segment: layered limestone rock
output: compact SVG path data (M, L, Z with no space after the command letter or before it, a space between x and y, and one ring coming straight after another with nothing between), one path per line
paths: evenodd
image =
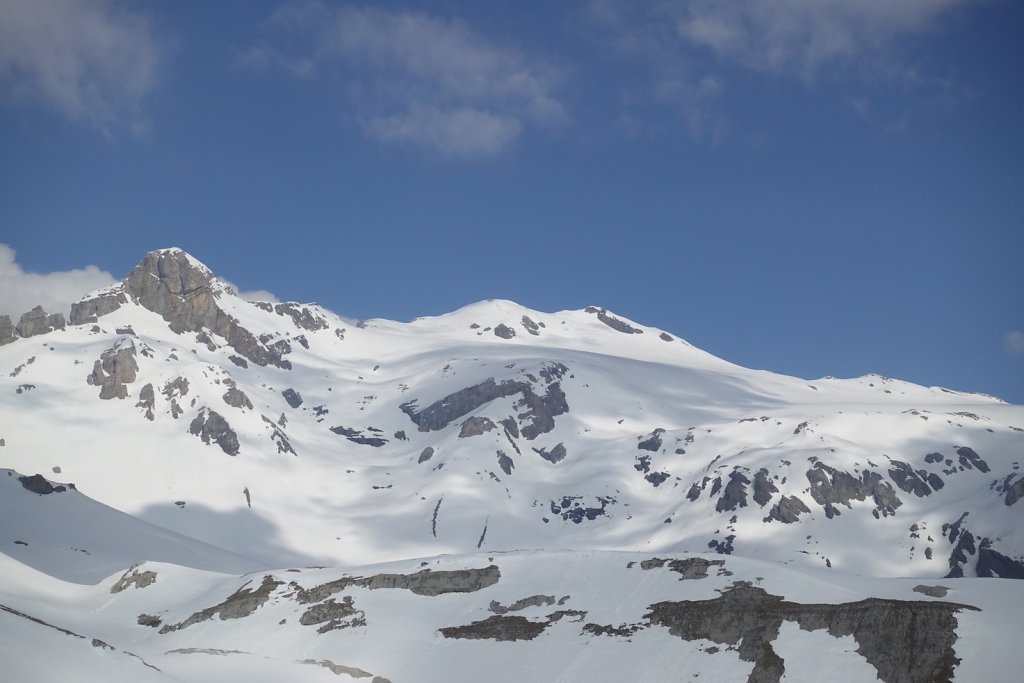
M13 342L17 340L18 336L10 318L8 315L0 315L0 346L2 346Z
M290 369L290 362L282 360L280 351L268 347L216 303L222 289L215 286L213 273L179 249L166 249L148 252L142 260L125 278L119 288L106 291L91 299L74 304L71 316L71 324L83 324L115 310L128 301L128 297L143 307L160 315L175 333L201 333L207 330L225 339L228 345L251 362L261 366L274 365Z
M114 347L104 352L99 359L95 361L92 373L87 378L87 384L101 387L99 398L107 400L114 398L125 399L128 395L128 389L126 385L135 381L138 371L138 366L135 358L136 354L134 344L120 348Z
M22 315L15 329L19 337L26 338L46 333L65 328L65 320L63 314L59 313L48 315L42 306L37 306ZM3 337L2 330L0 330L0 337Z

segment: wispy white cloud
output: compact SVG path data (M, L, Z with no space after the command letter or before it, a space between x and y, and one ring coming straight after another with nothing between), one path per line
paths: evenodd
M1024 356L1024 331L1015 331L1017 330L1008 332L1004 336L1004 342L1005 348L1010 355L1020 356Z
M265 22L265 40L242 54L250 66L284 68L299 75L311 75L315 71L339 75L350 85L348 90L365 134L380 141L412 144L448 157L471 158L492 155L509 147L529 126L550 127L566 120L565 108L555 93L561 81L559 70L519 49L490 40L463 21L416 12L345 6L331 9L317 2L288 3Z
M0 243L0 314L7 314L16 324L21 314L40 304L49 313L63 313L67 318L72 303L91 291L114 284L116 280L111 274L92 265L79 269L46 273L26 273L17 262L15 250L8 245Z
M109 134L121 126L137 131L146 129L140 110L144 97L154 88L163 50L155 34L153 22L145 12L108 0L0 0L0 96L7 101L31 102L53 110L73 122L97 128Z
M731 127L720 95L741 79L740 71L771 77L799 79L810 87L821 81L856 83L858 92L884 86L925 88L932 93L949 93L954 84L922 67L912 48L921 46L914 40L937 30L960 9L985 0L596 0L590 0L578 21L618 55L647 71L632 84L627 101L632 104L669 103L677 108L680 120L695 138L717 142ZM907 125L905 116L869 110L870 100L861 93L846 100L852 112L891 131ZM885 123L895 118L900 126ZM718 88L703 87L713 82ZM630 115L632 123L641 117Z
M883 69L891 75L901 74L901 78L913 77L916 72L893 57L890 50L897 41L931 30L945 15L978 0L732 0L726 3L715 0L678 0L663 5L680 39L695 46L709 49L722 59L764 72L796 74L805 78L813 78L819 70L831 66L859 63Z

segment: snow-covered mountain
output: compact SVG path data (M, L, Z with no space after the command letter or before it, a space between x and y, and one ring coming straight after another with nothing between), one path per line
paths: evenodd
M41 647L72 638L24 616L110 643L103 681L146 667L122 652L134 652L174 680L232 679L251 664L269 678L376 676L394 681L493 680L675 680L688 670L707 680L812 680L795 672L814 663L817 651L853 652L848 680L978 680L1000 680L1010 662L991 657L971 662L956 637L980 649L1009 642L1005 625L1019 626L1024 584L970 577L1024 578L1024 475L1024 409L989 396L923 387L879 376L811 381L743 368L699 350L677 336L600 308L544 313L495 299L408 323L346 320L314 304L245 302L198 260L177 248L150 252L117 286L85 295L65 317L34 308L17 323L0 317L0 468L0 550L13 581L0 592L0 629ZM918 652L917 659L866 641L872 628L851 626L840 605L859 614L896 610L895 622L931 633L926 644L887 636ZM417 594L421 561L433 577L476 576L473 589ZM691 623L666 604L693 599L723 624ZM149 572L161 580L110 594L111 583ZM18 661L26 681L40 672L12 644L0 661ZM318 581L340 587L315 600L308 593ZM743 621L752 603L766 621ZM287 573L282 567L345 567ZM178 630L192 613L208 616ZM432 655L393 655L395 647ZM305 626L335 623L329 633Z

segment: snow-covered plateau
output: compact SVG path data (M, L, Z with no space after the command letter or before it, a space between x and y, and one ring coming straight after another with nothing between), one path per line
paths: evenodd
M409 323L347 320L315 304L246 302L199 261L177 248L149 252L119 285L83 295L66 317L36 308L14 322L0 315L0 679L7 681L506 681L1018 681L1018 651L1024 616L1024 486L1024 408L990 396L925 387L876 375L808 380L743 368L699 350L679 337L598 307L546 314L496 299Z

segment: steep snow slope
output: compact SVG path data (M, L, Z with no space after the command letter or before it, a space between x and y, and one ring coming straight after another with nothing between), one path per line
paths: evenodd
M704 353L675 336L597 308L543 314L506 301L481 302L447 315L404 323L376 320L353 324L313 304L253 304L240 299L197 260L178 249L150 252L119 286L87 296L72 310L71 326L0 346L0 464L28 475L61 467L61 476L91 498L152 523L267 564L359 564L481 549L558 548L714 551L870 576L1024 575L1019 462L1024 441L1024 409L989 397L918 386L878 376L808 381L740 367Z

